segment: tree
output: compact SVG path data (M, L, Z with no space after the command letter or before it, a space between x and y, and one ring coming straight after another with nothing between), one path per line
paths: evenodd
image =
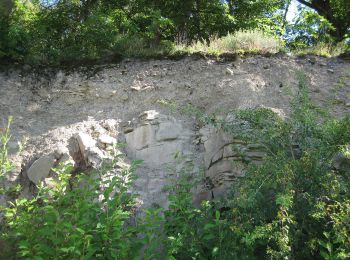
M227 2L231 16L234 18L236 25L237 29L254 29L258 27L265 26L263 25L272 21L267 21L274 16L277 12L286 8L285 6L289 5L289 0L288 2L279 0L256 0L252 1L242 0L227 0Z
M340 42L349 37L350 27L350 1L348 0L296 0L300 3L314 10L321 16L327 19L332 25L335 28L329 32L331 36L335 39L336 42Z
M14 4L13 0L3 0L0 4L0 58L6 57L8 50L8 35L10 19L10 15L13 8Z

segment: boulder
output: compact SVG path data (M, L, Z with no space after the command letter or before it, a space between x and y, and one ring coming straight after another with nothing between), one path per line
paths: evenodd
M155 167L172 162L174 162L174 155L178 152L182 152L189 149L187 148L191 142L191 135L190 131L186 130L180 121L178 121L171 117L157 113L157 111L151 110L150 111L146 111L140 114L139 119L136 123L133 131L126 133L125 135L127 146L127 153L131 158L144 160L144 163L149 165Z
M27 175L30 181L37 185L39 182L48 177L52 167L54 166L56 160L54 155L50 154L51 155L45 155L36 160L30 167L27 171Z
M56 159L58 163L70 164L74 165L74 163L75 163L73 159L70 155L69 153L69 149L67 147L63 146L59 146L54 152L55 159Z
M98 141L100 143L106 145L113 145L117 143L117 142L116 138L110 136L106 134L103 134L99 136Z
M96 141L89 135L85 133L81 132L79 132L76 136L77 142L78 140L79 147L82 153L83 152L87 150L96 146Z
M104 153L97 146L97 142L89 135L85 133L79 132L75 137L78 143L81 155L85 162L85 166L92 167L97 167L106 157Z

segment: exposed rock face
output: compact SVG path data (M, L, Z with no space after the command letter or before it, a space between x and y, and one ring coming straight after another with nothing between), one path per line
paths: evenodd
M244 176L244 166L243 162L249 161L251 162L258 163L263 159L266 154L261 146L257 144L248 144L243 142L224 132L223 130L215 128L211 126L206 126L199 130L204 149L203 158L207 183L202 191L195 195L194 200L194 204L199 205L203 199L219 199L224 197L229 190L230 185L238 178Z
M192 161L196 164L197 174L196 179L205 178L202 188L195 192L194 204L199 205L202 200L220 199L225 196L231 183L237 178L244 176L243 160L258 162L266 155L260 145L248 144L234 138L222 130L209 126L205 126L198 131L194 126L194 122L187 122L159 112L155 110L141 112L137 119L123 124L124 135L119 133L118 139L126 142L126 153L129 159L144 160L137 172L138 177L132 190L140 195L140 203L146 206L158 205L166 208L168 204L166 186L171 184L174 179L178 177L180 170L188 161ZM74 133L70 139L69 152L67 147L59 147L53 155L44 156L34 162L27 172L29 179L36 185L43 179L48 186L52 182L49 174L56 161L64 161L73 162L77 169L82 170L98 167L102 161L108 159L107 145L114 145L118 142L116 137L112 137L114 128L103 128L101 123L97 123L90 127L94 130L89 133L88 129ZM176 161L175 154L188 155L187 159ZM203 164L205 168L205 176L200 176L198 170ZM121 166L127 166L127 164L121 162ZM194 141L199 138L199 142Z
M244 174L244 162L251 161L258 163L265 154L264 150L257 144L247 144L226 134L222 130L203 125L189 115L175 113L170 106L164 106L164 101L182 106L191 105L209 114L243 108L263 107L270 108L282 116L289 116L291 96L299 91L298 78L295 71L304 71L312 100L320 107L332 100L336 101L330 111L333 115L340 116L350 113L349 99L350 95L350 88L339 86L349 86L350 63L337 59L312 58L311 60L282 56L268 58L257 56L233 61L221 62L208 59L185 58L179 61L161 60L138 61L132 60L106 66L97 66L87 72L78 69L70 72L61 70L48 72L48 76L39 75L28 68L16 69L0 72L0 127L4 127L8 116L14 116L12 128L12 143L16 144L24 137L28 137L28 143L21 155L16 154L17 145L11 146L11 155L16 167L11 177L11 182L20 177L23 171L35 185L41 180L50 185L52 174L51 168L61 162L73 162L76 168L83 171L98 166L102 160L108 158L108 149L117 143L127 143L124 151L127 155L126 161L120 161L120 167L127 166L129 160L140 159L145 161L137 171L138 178L132 190L139 194L144 206L156 204L167 207L167 192L163 188L179 175L181 167L187 164L186 160L192 160L194 164L193 175L203 182L203 187L193 189L197 206L203 199L216 199L224 196L229 185ZM176 152L188 157L180 163L173 158ZM344 157L333 163L335 168L344 167Z
M159 114L159 113L153 110L151 111L146 111L139 116L139 121L133 131L126 133L125 138L126 138L127 150L128 155L132 158L144 160L145 164L156 168L171 162L174 160L174 156L177 152L188 153L190 150L191 138L193 135L190 130L185 128L181 123L173 118Z
M139 194L139 204L145 207L157 205L166 208L168 204L166 186L171 184L178 174L186 160L179 162L175 160L175 155L178 153L189 156L194 154L195 147L193 143L195 132L191 123L151 110L141 113L137 119L123 124L124 134L116 132L115 121L110 127L105 121L79 125L69 131L71 133L61 133L66 138L60 141L68 145L64 146L60 145L52 154L46 155L41 157L32 164L27 171L27 175L30 181L37 185L42 181L46 185L51 186L55 185L53 181L57 176L51 172L51 168L57 166L59 162L68 162L74 165L76 171L88 171L101 165L102 161L109 159L108 148L120 142L126 142L125 151L128 157L128 159L120 159L116 168L108 175L103 177L105 180L119 173L119 169L131 167L128 160L143 160L143 163L136 173L138 177L133 187L132 192Z
M169 116L163 115L154 110L146 111L140 114L138 120L134 122L135 126L131 129L130 125L125 128L126 132L125 137L127 146L126 149L128 157L132 159L140 159L144 161L139 172L135 185L135 189L141 196L146 205L156 204L163 207L167 207L167 194L165 190L166 185L169 185L171 180L177 173L180 166L176 164L175 157L176 153L180 153L186 155L192 154L193 150L191 146L192 140L194 136L193 130L180 121Z

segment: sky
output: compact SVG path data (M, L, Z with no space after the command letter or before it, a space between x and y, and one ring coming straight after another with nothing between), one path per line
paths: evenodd
M298 9L297 10L298 4L296 0L292 0L291 3L291 4L288 11L287 15L286 19L287 17L288 22L292 22L296 15L297 15Z

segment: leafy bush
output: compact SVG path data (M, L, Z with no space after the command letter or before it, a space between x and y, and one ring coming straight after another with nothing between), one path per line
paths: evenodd
M169 199L170 203L169 209L165 211L165 232L167 237L166 241L166 252L169 259L234 259L241 256L246 259L244 254L239 254L241 250L231 243L238 237L230 228L230 220L222 216L219 210L214 207L209 201L203 202L200 208L194 208L192 202L192 195L191 191L193 187L193 182L187 172L183 172L181 176L175 185L171 187Z
M186 110L201 117L201 121L213 124L247 143L258 143L264 147L267 155L259 165L245 160L246 176L232 185L232 196L223 202L210 204L209 210L191 208L189 194L190 187L183 184L174 197L170 197L171 205L166 215L168 220L167 230L171 236L173 257L181 259L189 255L194 258L205 259L348 259L350 251L349 213L350 185L350 116L340 119L336 119L324 113L310 101L304 77L300 74L299 92L292 105L293 111L288 119L284 120L268 109L249 109L232 112L234 120L230 123L199 114L196 109ZM206 223L211 223L215 228L206 234ZM215 236L214 240L209 240L203 235ZM221 209L226 209L218 216L214 213ZM212 254L214 249L221 257ZM215 223L216 219L220 220L220 225Z
M71 175L71 166L65 165L55 170L58 178L52 187L39 186L38 194L33 198L20 198L10 203L9 207L5 209L5 221L1 229L1 239L6 246L6 250L2 250L0 254L2 258L8 259L12 257L24 259L129 259L138 256L142 247L142 243L138 236L139 230L127 223L132 214L135 205L134 196L130 195L128 191L133 179L133 174L137 161L129 168L120 170L119 174L110 176L109 172L117 166L118 155L109 163L104 163L102 167L86 175L86 174Z

